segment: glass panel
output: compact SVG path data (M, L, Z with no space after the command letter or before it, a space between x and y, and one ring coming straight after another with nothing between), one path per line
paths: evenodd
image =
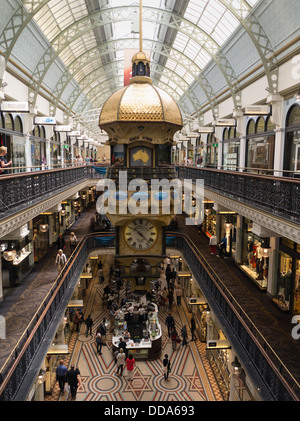
M15 119L15 131L22 133L23 132L23 128L21 119L18 115Z
M239 160L240 142L238 141L232 141L230 142L225 142L223 145L223 169L227 170L231 170L235 171L239 165Z
M265 131L265 121L263 117L262 117L258 119L256 125L256 133L264 133Z
M248 123L247 134L250 135L255 134L255 124L254 120L252 120Z
M14 129L13 120L13 118L11 114L5 114L5 122L4 120L5 125L5 129L12 130Z
M40 170L41 168L41 153L40 142L32 139L31 142L31 164L33 168L34 166L33 170Z
M25 140L23 137L13 136L12 135L10 144L11 144L12 167L25 167L26 163L25 158ZM26 172L25 168L21 168L23 169L17 169L12 172Z
M283 310L288 311L290 307L290 302L293 282L292 277L292 268L293 264L292 257L282 252L275 252L278 253L278 273L277 284L275 294L273 301Z
M248 139L247 146L247 168L260 169L268 169L273 168L274 155L275 137L273 136L266 136L252 139Z
M300 106L298 105L296 105L292 107L289 113L287 120L287 127L291 127L295 126L300 125Z

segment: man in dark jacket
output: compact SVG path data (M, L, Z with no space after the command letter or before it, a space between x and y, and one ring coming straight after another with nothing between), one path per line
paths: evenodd
M70 370L67 373L66 377L68 384L70 387L71 399L75 399L76 397L77 390L79 383L79 378L80 372L78 368L76 368L75 370L74 365L72 365Z
M93 321L91 317L91 314L89 314L85 321L87 327L86 332L86 336L87 338L89 331L91 336L92 336L92 331Z
M169 312L169 315L167 317L165 322L168 328L168 336L170 337L174 327L175 327L175 322L173 317Z

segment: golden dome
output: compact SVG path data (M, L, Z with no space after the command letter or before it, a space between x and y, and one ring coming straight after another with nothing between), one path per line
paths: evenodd
M165 92L158 88L153 86L151 78L144 76L133 76L129 85L122 88L115 92L105 103L101 111L99 121L99 126L105 130L105 126L109 124L123 122L152 122L167 123L182 127L182 116L179 108L175 101Z
M132 63L136 61L141 61L150 62L150 58L142 51L140 51L136 53L132 58Z

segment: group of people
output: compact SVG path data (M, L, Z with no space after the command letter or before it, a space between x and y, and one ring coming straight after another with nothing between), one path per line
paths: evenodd
M67 383L70 389L70 393L72 401L73 400L75 400L77 392L78 387L80 382L80 372L78 368L73 365L72 364L70 370L69 371L65 365L63 360L60 360L60 363L56 369L56 380L59 384L60 392L62 394L64 394L65 390L65 384Z
M216 255L217 257L221 257L223 254L223 252L225 256L223 257L226 259L228 258L227 247L227 239L226 235L223 236L221 241L219 245L219 254L217 254L217 250L218 240L216 235L214 234L212 234L209 241L210 251L211 249L211 255Z

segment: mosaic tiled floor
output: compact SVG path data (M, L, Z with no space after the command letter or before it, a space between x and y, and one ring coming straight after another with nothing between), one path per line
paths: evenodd
M172 350L172 345L167 333L167 329L164 323L168 312L163 310L160 314L160 321L163 327L162 348L161 359L149 361L137 361L132 382L128 380L126 370L124 370L122 378L116 374L116 367L113 356L111 339L112 333L107 334L107 346L102 347L102 355L97 354L94 338L90 336L86 337L83 325L79 334L73 334L70 346L72 353L66 364L75 364L79 367L81 383L77 393L76 401L158 401L162 402L179 401L222 401L223 397L209 363L205 355L205 344L198 341L189 343L186 347L178 346L176 350ZM102 285L91 285L85 314L90 312L94 321L96 327L103 318L108 316L108 310L102 310L101 299ZM172 312L178 332L185 323L188 327L190 316L184 304L179 307L173 305ZM168 381L164 380L162 364L162 357L167 352L171 361L171 373ZM68 393L60 396L57 384L51 396L46 396L46 401L69 400Z

